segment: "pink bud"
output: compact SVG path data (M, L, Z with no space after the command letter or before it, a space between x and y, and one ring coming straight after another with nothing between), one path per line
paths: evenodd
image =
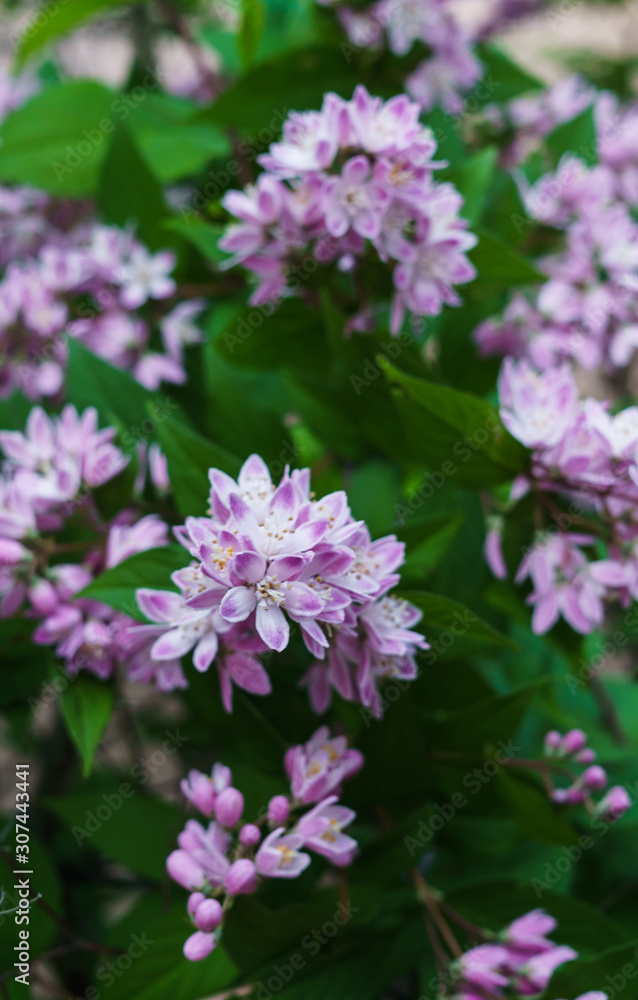
M590 748L586 747L580 751L576 754L574 759L579 763L584 764L591 764L596 758L596 754L594 750Z
M601 815L609 822L614 822L622 816L631 806L631 800L625 788L621 786L613 786L607 793L597 806L597 812Z
M187 940L184 945L183 950L184 956L191 961L199 961L207 957L214 949L216 945L216 939L214 934L201 931L196 931Z
M557 731L554 730L547 733L544 740L544 748L546 754L550 754L561 747L562 743L562 735Z
M175 850L167 857L166 866L169 875L179 884L188 890L195 890L201 888L205 883L205 873L187 852L183 850Z
M240 820L244 807L244 798L241 792L232 787L228 787L221 792L217 797L215 803L215 815L218 822L223 826L227 828L231 828Z
M606 772L602 767L595 765L588 768L582 775L582 783L588 788L594 790L601 790L606 787L608 779Z
M236 861L231 865L226 874L225 881L225 887L228 894L233 896L243 894L249 894L255 891L257 887L257 878L256 869L254 863L248 859L244 858Z
M190 916L194 917L195 912L200 903L206 899L205 895L201 892L193 892L189 897L187 904L187 909Z
M57 592L49 580L43 579L38 579L31 587L29 591L29 598L34 611L41 616L48 616L54 612L60 602Z
M8 566L15 565L24 559L30 556L30 552L19 542L15 540L7 538L0 538L0 565Z
M562 805L567 803L568 799L568 794L566 789L559 788L553 790L551 794L551 799L557 804Z
M585 745L587 741L587 736L582 730L574 729L567 733L563 739L563 750L565 754L571 754L582 749Z
M286 823L290 814L290 802L287 796L283 795L277 795L272 797L268 804L268 818L270 823L275 827L280 826Z
M261 836L261 832L255 824L245 824L241 829L239 833L239 841L245 846L253 846L259 843Z
M221 904L215 899L204 899L199 905L194 916L194 921L197 928L202 931L209 932L213 931L221 924L223 917L223 912Z
M566 800L569 805L577 805L582 803L585 799L585 792L582 787L575 785L567 790Z

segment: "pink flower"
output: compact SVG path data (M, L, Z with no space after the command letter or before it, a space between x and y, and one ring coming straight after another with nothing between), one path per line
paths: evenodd
M621 786L613 786L607 793L597 806L597 811L606 821L611 823L615 822L631 807L632 803L631 799L625 788Z
M304 846L324 856L337 865L349 863L358 848L357 841L342 832L357 816L352 810L337 804L338 798L335 794L325 799L300 818L295 828L296 832L303 838Z
M266 837L259 848L255 859L257 871L264 877L294 878L307 868L311 860L309 855L299 852L304 845L304 838L298 834L286 834L283 827L279 827Z
M363 758L359 751L347 747L347 740L343 737L331 737L328 727L322 726L311 738L305 746L296 746L287 751L285 759L286 769L291 780L291 789L295 799L304 804L318 802L333 793L339 793L342 782L354 776L363 767Z
M169 276L175 265L175 256L170 250L152 254L142 247L132 248L129 258L123 265L119 278L122 288L119 301L129 309L137 309L149 299L163 299L172 295L176 288L175 280Z

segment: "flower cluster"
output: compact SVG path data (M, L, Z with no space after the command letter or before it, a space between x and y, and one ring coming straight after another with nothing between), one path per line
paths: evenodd
M538 634L549 630L562 615L576 631L586 634L603 623L605 599L619 600L625 607L638 596L638 523L635 512L638 501L638 407L629 407L612 416L607 405L593 398L580 400L574 375L567 364L538 373L526 360L505 359L498 384L502 419L511 434L532 450L530 473L517 479L512 494L517 500L532 487L538 504L553 516L554 529L540 534L527 552L516 574L517 583L530 576L534 588L527 601L534 606L532 626ZM506 576L506 568L500 554L497 535L490 534L486 554L496 576ZM571 503L566 512L556 506L553 494ZM607 547L606 558L602 558L597 544L602 541ZM567 529L579 525L588 530L577 533Z
M79 415L73 406L67 405L59 417L49 418L39 406L32 410L24 433L0 431L0 445L6 457L0 472L0 617L6 618L21 614L38 623L32 636L35 643L55 647L56 654L64 659L67 671L73 674L84 668L104 680L111 675L117 663L130 659L128 631L134 620L99 601L75 597L103 570L117 565L131 555L168 544L167 525L154 513L140 519L134 508L124 509L110 523L101 520L93 492L117 476L130 461L113 442L114 428L98 429L97 412L91 407ZM155 450L149 461L152 475L158 475L160 487L165 487L163 455ZM82 526L84 540L70 543L60 540L65 528L73 522ZM160 687L179 685L181 671L168 679L159 665L154 674ZM133 659L129 672L135 679L148 680L152 677L139 672ZM78 551L83 555L80 563L63 561L66 553Z
M353 47L377 50L386 45L397 56L405 56L416 45L426 45L430 53L406 79L406 90L426 111L439 104L447 111L455 115L463 109L463 94L473 87L482 76L483 66L473 51L473 38L463 27L450 0L435 0L426 4L419 0L375 0L366 7L358 5L356 9L340 0L316 0L324 6L336 7L337 15Z
M186 379L183 363L184 346L202 340L194 321L206 304L200 299L180 302L169 311L147 308L143 316L137 311L147 303L172 298L177 286L171 274L176 262L172 251L151 252L130 232L96 222L91 203L64 201L28 187L0 187L0 227L2 231L0 293L0 397L8 396L18 388L31 399L61 397L68 351L67 335L81 341L86 347L115 366L129 370L146 387L155 388L163 381L180 385ZM0 115L31 95L29 83L8 85L0 78ZM155 336L161 349L150 347Z
M495 941L477 945L466 952L453 964L452 971L455 978L450 993L457 1000L470 1000L479 996L485 998L497 998L505 996L534 996L544 991L554 971L565 963L579 957L572 947L554 944L547 936L556 928L556 920L542 910L535 910L515 920L503 930ZM607 999L603 993L589 993L578 999L599 1000Z
M189 820L178 838L179 848L168 855L167 866L168 874L189 892L188 913L196 930L185 943L184 954L189 960L201 960L211 953L218 942L224 919L236 896L255 892L264 878L297 878L308 866L312 859L304 850L313 851L340 868L351 863L358 849L356 841L343 831L355 818L355 812L339 804L342 783L356 774L364 763L359 751L348 749L345 737L332 737L327 727L321 727L305 745L293 747L286 754L285 765L291 785L290 795L276 795L269 801L266 814L255 822L244 822L244 796L233 786L231 770L218 762L208 776L193 769L181 785L184 796L210 821L207 826L196 820Z
M638 203L638 116L633 107L623 108L611 94L602 93L594 101L599 163L590 167L576 155L565 154L555 172L544 175L531 186L518 174L523 200L530 219L565 234L556 251L539 262L548 279L528 296L516 291L502 317L483 322L474 334L482 354L503 354L528 358L543 370L569 359L590 370L602 366L609 372L627 367L638 345L638 310L635 303L638 284L638 229L633 212ZM554 116L554 122L570 120L593 102L592 91L570 78L555 89L561 113ZM521 98L518 119L538 135L550 132L550 118L543 110L543 102L553 105L548 94L540 98ZM518 139L525 147L525 129Z
M554 787L551 793L552 800L558 804L571 806L584 803L592 814L609 823L617 821L631 806L631 800L625 788L621 786L612 786L599 802L593 802L589 793L603 791L609 782L605 770L594 762L596 758L595 751L587 746L587 736L582 730L574 729L564 735L554 730L547 733L544 744L545 754L550 760L561 764L561 773L566 774L571 783L568 787ZM575 774L572 769L574 763L583 766L584 770L579 774Z
M459 304L453 286L473 280L475 271L465 254L477 241L459 214L463 200L452 184L432 181L436 143L431 131L419 123L419 106L402 94L385 102L358 86L350 102L328 92L319 112L291 113L284 125L283 137L258 159L265 170L253 188L226 193L222 203L239 221L229 227L219 246L232 255L226 266L241 263L259 279L251 300L255 305L290 294L319 263L335 261L342 272L355 272L371 246L376 260L393 263L394 292L390 329L398 333L406 310L418 315L437 315L445 304ZM370 304L363 299L353 327L364 330L370 323Z
M179 592L138 589L136 601L152 624L138 627L139 656L147 655L150 670L161 664L179 664L179 658L192 650L195 669L205 671L216 662L225 709L232 710L232 683L258 695L271 692L270 680L258 656L270 650L281 652L288 646L293 622L315 661L306 678L316 710L325 709L331 688L379 713L380 701L376 685L382 676L416 677L415 652L429 647L421 635L411 629L422 615L409 603L387 594L400 578L396 572L404 558L404 546L392 535L373 542L364 523L353 520L344 491L316 499L311 492L309 469L286 471L276 488L264 461L254 454L244 463L236 482L218 469L210 470L209 517L190 518L174 532L194 561L171 577Z

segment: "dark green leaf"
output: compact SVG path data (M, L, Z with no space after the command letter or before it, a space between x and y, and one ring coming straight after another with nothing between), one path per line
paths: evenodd
M161 548L149 550L132 556L113 568L106 570L92 581L77 597L100 601L141 621L147 620L136 605L135 593L138 588L165 589L175 589L169 577L171 573L184 567L188 562L188 555L181 546L172 545Z
M574 829L550 802L547 793L525 775L517 772L512 768L501 768L498 774L498 778L502 795L512 809L514 816L525 835L551 844L568 845L576 843L578 835Z
M604 991L610 996L622 995L623 1000L635 1000L638 996L638 941L634 940L629 943L608 948L595 957L573 961L558 969L551 979L546 991L548 997L563 996L571 999L590 991Z
M159 441L167 459L169 474L178 507L185 516L206 513L207 501L210 486L207 472L212 468L218 468L232 476L236 476L241 464L240 460L175 419L159 425Z
M145 794L141 787L149 781L149 774L157 774L161 764L155 761L148 772L149 762L138 761L127 775L97 780L80 792L47 801L47 805L71 828L68 837L69 846L74 848L92 846L105 854L109 859L125 866L134 872L156 880L164 879L166 858L176 845L176 836L183 823L183 815L180 809ZM165 761L171 761L182 738L177 729L171 734L168 730L162 746Z
M208 223L194 214L185 217L165 220L164 228L177 233L196 247L206 259L216 264L228 259L228 255L218 247L218 242L222 235L225 227Z
M95 752L105 729L111 717L113 706L113 692L110 685L85 673L79 673L60 695L60 708L69 733L81 756L83 763L83 771L85 778L90 773Z
M239 49L244 67L248 66L252 63L261 37L264 29L266 14L264 0L241 0L241 7L242 17L238 41Z
M541 90L545 85L541 80L525 71L518 63L513 61L498 45L492 42L488 42L478 47L477 53L485 68L484 77L476 87L473 97L481 103L504 103L532 90Z
M589 165L595 164L598 159L597 153L598 141L593 109L591 106L573 119L560 125L547 136L546 142L556 165L565 152L577 156Z
M391 386L397 386L396 401L403 418L407 441L414 460L436 467L442 485L449 479L462 486L484 486L510 480L525 468L527 451L505 430L497 410L478 397L408 375L386 363L383 368Z
M258 65L247 72L207 110L201 116L223 124L246 128L255 134L269 131L269 142L276 139L290 110L320 109L328 80L330 89L350 99L358 81L357 74L338 50L314 46L303 50L288 53Z
M419 626L436 647L442 633L451 638L450 646L442 645L443 652L450 650L450 655L458 656L475 646L506 646L517 648L515 643L490 625L461 603L442 596L421 591L405 591L400 595L417 606L424 614Z
M142 429L142 424L148 416L148 406L157 408L155 419L158 423L169 416L177 406L163 393L154 397L127 372L114 367L88 350L80 341L69 338L69 357L67 369L67 394L69 399L80 411L91 405L97 407L101 420L101 425L118 424L124 429L123 444L126 451L133 452L136 442L150 430L151 418Z
M163 224L169 214L160 185L151 172L142 158L126 127L118 124L107 155L102 167L98 196L98 203L105 221L123 228L130 224L139 236L150 248L155 250L166 246L167 240Z

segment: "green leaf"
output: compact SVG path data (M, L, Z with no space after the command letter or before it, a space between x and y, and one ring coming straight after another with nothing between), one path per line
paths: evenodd
M571 999L590 991L604 991L613 996L622 995L623 1000L636 1000L638 996L638 966L636 960L638 953L638 940L609 948L592 958L575 960L558 969L552 977L546 991L546 997L564 996Z
M151 420L142 428L144 422L148 415L148 407L158 407L154 419L158 423L163 419L167 419L178 406L167 396L162 394L154 397L127 372L114 367L88 350L80 341L69 338L69 357L67 369L67 394L69 399L80 411L89 406L96 406L100 415L102 425L119 424L126 430L123 439L125 449L132 452L138 439L150 430Z
M511 768L501 768L497 775L502 796L512 809L514 816L525 835L549 844L568 845L576 843L578 836L575 830L551 803L548 798L547 792L542 789L526 775L515 771Z
M150 550L133 555L118 565L103 572L78 594L76 598L97 600L141 621L147 621L136 604L135 593L138 588L165 589L175 589L170 579L171 573L184 567L188 561L188 555L180 545L171 545L164 547Z
M86 778L90 773L94 756L104 731L111 717L113 706L113 691L109 684L85 673L79 673L60 695L60 707L67 729L83 760L83 773Z
M593 109L591 106L573 119L560 125L549 134L545 140L556 165L565 152L577 156L589 165L597 164L598 158L597 152L598 141Z
M67 845L74 848L92 846L105 854L109 859L125 866L134 872L161 881L165 876L166 857L175 846L176 837L184 818L181 809L146 795L141 787L149 781L148 764L139 760L126 776L118 775L85 783L82 791L59 798L47 800L46 804L71 828ZM160 752L167 762L172 762L177 749L185 739L177 730L166 731ZM161 763L154 761L152 773L157 773Z
M447 749L490 757L499 745L513 739L533 698L545 683L545 679L504 695L498 694L490 696L457 711L450 711L443 720L430 723L428 738L433 746L439 749ZM520 751L521 747L516 747L515 752Z
M207 508L207 500L210 487L208 476L209 469L218 468L235 478L241 465L240 460L175 419L159 425L159 438L161 447L167 459L169 474L178 507L185 516L205 513Z
M535 284L544 280L544 276L535 267L532 263L503 241L500 237L476 227L473 229L479 237L479 242L468 254L479 275L471 287L475 289L480 281L483 287L479 289L482 295L486 291L491 295L496 287L508 288L512 285Z
M424 613L419 626L434 646L443 632L453 637L453 643L443 648L443 652L451 651L451 655L458 656L476 647L501 646L516 648L516 644L461 603L446 597L421 591L400 592L402 597L414 604Z
M105 221L123 228L131 224L139 236L150 248L156 250L166 246L167 240L163 222L169 214L160 185L147 166L125 126L118 124L102 168L98 194L98 203Z
M82 197L92 195L96 189L100 166L106 155L116 123L113 113L114 95L103 86L93 81L74 80L66 83L50 86L7 117L0 130L0 180L35 186L57 196Z
M452 479L457 485L483 487L512 479L526 468L527 452L506 430L496 409L478 397L405 374L386 362L383 369L391 385L397 387L395 398L403 419L408 446L415 460L436 467L436 475L441 477L441 485Z
M233 316L217 337L215 345L220 355L233 364L256 369L290 369L315 372L326 371L329 359L323 336L323 327L320 314L310 309L301 299L291 298L270 313L265 307L249 307L238 316Z
M447 174L446 179L450 180L457 188L465 200L460 214L474 226L478 222L484 209L486 193L492 181L497 163L498 149L494 146L489 146L468 157L464 157L461 163Z
M238 45L244 68L252 63L264 29L266 12L263 0L241 0L242 19L239 32Z
M197 173L205 167L212 158L229 156L230 152L229 140L218 126L201 118L201 109L191 102L172 96L156 93L149 90L142 99L131 108L123 99L118 107L121 117L126 117L127 123L144 160L156 178L164 185Z
M177 233L195 246L206 259L217 265L228 258L228 254L219 248L218 243L225 229L223 225L207 223L194 214L181 218L172 218L164 221L164 228Z
M44 2L40 10L31 14L29 24L20 39L17 56L19 66L30 56L55 39L59 38L88 20L113 8L128 5L132 0L73 0L73 3L58 3L52 11L50 3Z
M113 982L108 991L109 1000L157 1000L161 997L173 1000L200 1000L224 994L237 978L238 969L229 956L223 941L216 946L214 953L204 962L191 962L183 956L183 944L190 931L184 917L183 898L168 916L163 915L155 924L138 924L134 926L128 939L122 943L125 949L130 946L135 959L124 975L112 978ZM97 990L102 991L106 988L104 973L97 983ZM140 934L141 928L149 928L144 934ZM160 900L156 904L159 912Z
M486 70L481 82L477 85L472 96L481 103L504 103L532 90L542 90L546 86L541 80L525 71L519 64L513 61L505 51L493 42L488 42L478 47L477 53Z
M247 129L255 134L269 131L269 141L274 141L280 133L283 122L291 109L300 111L320 108L328 80L330 90L350 99L359 80L354 68L349 66L342 54L336 49L318 46L312 46L300 51L289 52L254 67L244 74L236 84L223 93L213 105L202 113L202 119Z

